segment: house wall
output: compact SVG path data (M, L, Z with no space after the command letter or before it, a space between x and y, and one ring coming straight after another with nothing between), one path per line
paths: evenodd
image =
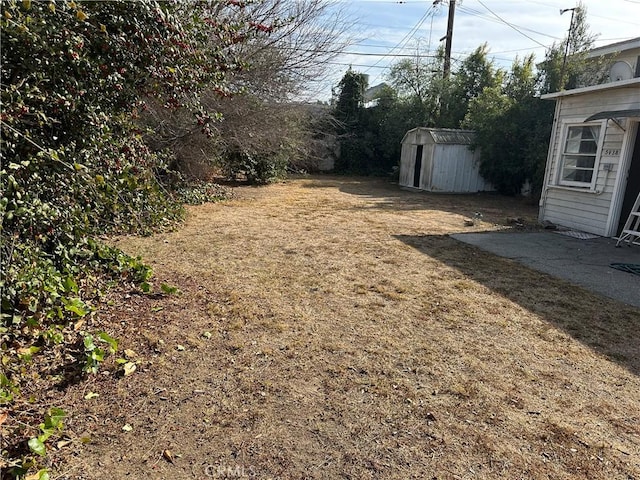
M633 73L637 70L638 58L640 55L640 47L635 47L633 48L629 48L622 51L614 50L609 52L606 48L603 54L600 49L595 49L592 53L588 55L588 58L597 59L603 56L609 61L609 67L618 61L624 61L630 65ZM604 82L610 82L608 78Z
M566 125L571 122L581 123L589 116L602 111L621 110L640 108L639 88L622 88L557 98L556 113L557 117L550 142L547 175L545 179L545 189L541 201L540 219L562 226L608 237L610 208L619 175L627 172L620 172L620 168L625 132L612 121L608 120L597 121L605 132L600 148L600 157L596 161L597 180L594 189L581 189L558 186L559 166ZM629 125L629 121L625 121L622 126Z
M627 50L618 54L618 55L614 57L614 61L624 61L630 65L632 69L632 72L635 72L637 67L638 58L640 55L640 48L634 48L636 49Z

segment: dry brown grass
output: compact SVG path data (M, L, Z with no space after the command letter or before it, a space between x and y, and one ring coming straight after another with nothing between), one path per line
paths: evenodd
M450 233L508 228L506 218L519 217L534 225L536 208L516 200L484 195L456 196L405 192L381 180L321 177L295 180L262 188L239 188L234 201L191 208L189 220L179 231L148 238L122 238L116 243L128 252L141 255L152 264L159 280L179 286L182 294L165 297L117 296L98 321L142 357L136 374L119 380L104 375L68 389L62 402L71 415L67 426L75 445L59 452L57 470L61 478L185 479L189 478L514 479L640 479L640 311L460 243L446 236ZM463 220L479 209L484 215L481 224L464 228ZM89 389L100 393L99 401L82 399ZM167 448L175 456L173 464L161 455ZM134 429L127 433L120 428L127 423Z

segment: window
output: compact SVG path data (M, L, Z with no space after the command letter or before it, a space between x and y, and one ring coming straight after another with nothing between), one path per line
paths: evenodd
M596 161L599 153L600 125L578 125L574 126L568 126L564 146L562 153L561 168L559 183L562 185L582 187L590 187L595 180L596 172Z

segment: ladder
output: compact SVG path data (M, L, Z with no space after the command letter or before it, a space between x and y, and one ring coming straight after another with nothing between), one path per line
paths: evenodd
M634 204L616 244L617 248L622 242L626 242L630 245L640 240L640 194L639 194Z

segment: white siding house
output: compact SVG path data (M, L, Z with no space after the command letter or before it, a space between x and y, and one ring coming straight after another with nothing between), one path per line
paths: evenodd
M616 81L624 79L619 75L624 71L625 67L632 72L635 72L636 78L640 72L638 72L639 65L637 59L640 54L640 37L629 40L607 45L590 50L586 57L590 59L604 58L608 61L610 68L616 64L612 71L613 75L609 75L609 81Z
M551 222L560 226L609 237L618 235L640 190L640 78L610 78L608 83L547 94L541 98L556 101L554 121L548 153L543 191L541 195L539 217L541 221ZM624 55L625 44L616 44L615 47L624 50L614 61L624 58L630 62L631 75L635 74L638 60L631 55ZM630 51L637 54L640 43L640 38L626 43ZM605 47L600 47L601 54L609 53Z
M399 185L433 192L452 193L470 193L494 189L479 173L479 151L472 152L469 148L473 140L474 132L466 130L440 129L420 127L407 131L402 141Z

